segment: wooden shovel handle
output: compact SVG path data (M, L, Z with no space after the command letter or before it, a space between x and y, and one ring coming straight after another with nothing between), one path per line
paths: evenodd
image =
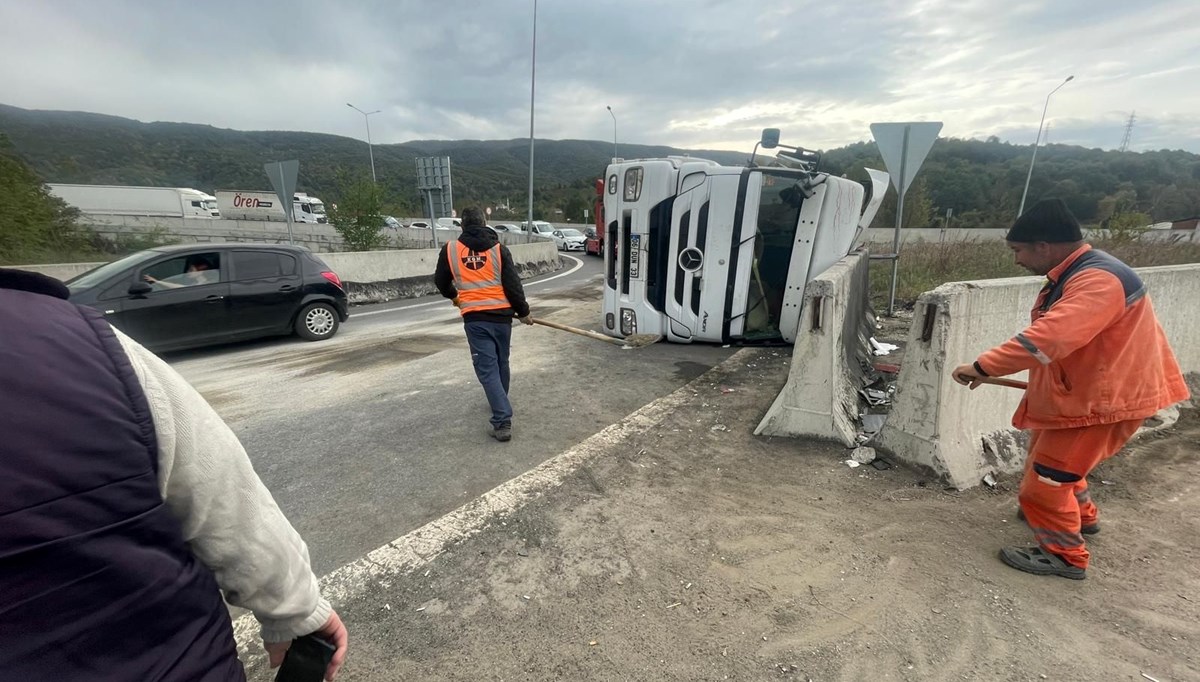
M1028 386L1026 382L1001 378L991 377L978 377L977 380L981 383L1002 386L1024 390L1026 390Z
M624 345L626 341L612 337L607 336L594 331L577 328L537 318L530 318L533 323L576 334L597 340L603 341L620 346Z

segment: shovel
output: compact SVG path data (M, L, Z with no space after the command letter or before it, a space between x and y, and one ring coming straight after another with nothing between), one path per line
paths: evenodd
M637 334L628 336L622 339L612 337L596 332L536 318L530 318L533 323L568 332L620 346L624 348L638 348L651 345L662 339L659 335L647 334Z
M1025 390L1027 389L1028 385L1026 382L1021 381L990 377L978 377L977 381L984 384L989 384Z

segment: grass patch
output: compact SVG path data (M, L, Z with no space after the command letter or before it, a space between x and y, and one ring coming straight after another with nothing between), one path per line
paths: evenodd
M940 243L919 241L902 245L896 299L898 308L911 308L920 294L948 282L1021 276L1030 274L1015 264L1011 252L1003 240L972 240ZM1097 248L1105 251L1134 267L1140 267L1200 262L1200 244L1191 242L1141 241L1095 239L1089 241ZM877 310L886 310L891 274L891 264L886 261L872 261L870 274L871 300ZM886 251L887 246L877 245L876 252Z
M89 228L80 227L56 240L55 244L43 246L31 246L15 252L0 254L0 266L111 261L142 250L179 243L164 228L157 228L135 233L121 233L111 236L103 235Z

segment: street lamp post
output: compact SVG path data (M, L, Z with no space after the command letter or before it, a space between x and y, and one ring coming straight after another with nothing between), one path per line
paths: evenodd
M376 175L373 157L373 147L371 141L369 122L369 116L381 112L381 110L366 112L347 102L347 106L357 111L363 115L366 125L367 139L373 182L376 182Z
M529 155L528 203L526 232L526 241L532 243L534 178L534 115L536 72L536 24L537 0L533 1L533 24L531 66L531 89Z
M1041 140L1042 131L1051 96L1059 89L1075 78L1071 74L1058 86L1050 92L1047 96L1034 145L1033 152L1017 216L1018 218L1022 215L1028 192L1030 182L1039 144Z
M614 131L613 136L613 158L618 158L617 149L617 121L614 113L611 106L605 106L613 119L613 127Z

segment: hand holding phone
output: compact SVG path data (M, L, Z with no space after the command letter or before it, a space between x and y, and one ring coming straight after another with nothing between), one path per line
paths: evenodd
M336 646L314 633L293 640L275 678L275 682L323 682L326 670L336 651Z

